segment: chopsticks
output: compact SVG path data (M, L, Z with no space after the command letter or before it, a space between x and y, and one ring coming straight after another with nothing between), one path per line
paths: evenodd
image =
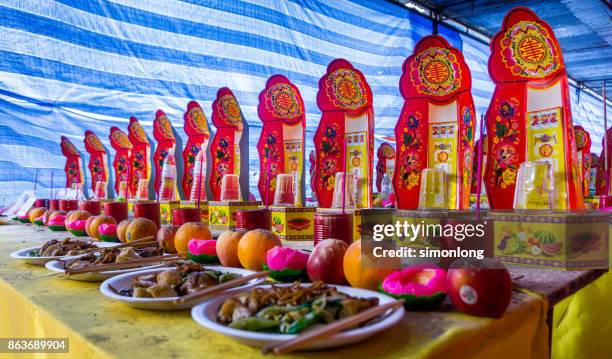
M400 300L375 307L369 309L352 316L339 320L318 328L307 331L292 339L271 344L263 348L261 352L265 355L271 353L277 355L286 354L313 342L327 337L376 317L391 309L394 309L403 305L405 300L401 299Z
M177 304L192 300L206 296L216 294L223 291L237 286L242 285L254 279L263 277L267 277L270 273L269 271L262 271L238 278L231 280L227 282L200 290L181 297L173 302Z
M91 248L84 251L88 253L105 250L106 249L119 249L127 247L138 246L145 246L154 244L158 243L155 240L155 236L147 236L149 237L144 237L134 241L126 243L123 243L119 245L110 247L101 247Z
M102 264L95 266L88 267L71 270L65 270L65 274L68 275L106 271L123 269L142 266L144 265L163 262L173 262L187 258L184 256L166 256L163 255L146 258L141 258L119 263L112 263Z

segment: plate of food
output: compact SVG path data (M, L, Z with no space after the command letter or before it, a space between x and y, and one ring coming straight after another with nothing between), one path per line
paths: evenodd
M193 307L191 313L194 320L202 326L230 337L241 343L257 347L262 347L294 338L299 334L354 315L375 307L398 301L387 295L369 290L342 286L328 285L318 281L313 283L300 283L258 286L248 291L223 295ZM354 328L346 330L308 344L303 349L320 349L340 346L358 342L394 325L402 318L405 312L403 306L399 305L396 309L391 309L382 315Z
M90 240L69 238L62 239L51 239L41 246L37 246L23 249L11 253L10 256L16 259L20 259L29 264L42 266L51 261L68 257L72 257L86 254L86 250L98 247L110 247L118 245L120 243L98 242Z
M154 310L178 310L187 309L200 302L210 298L204 297L190 301L174 303L181 297L203 289L212 287L240 277L256 273L249 270L238 268L207 266L188 260L183 260L175 263L169 268L163 268L151 269L125 274L111 278L103 282L100 289L104 295L114 300L119 301L136 308ZM265 279L261 278L253 280L242 286L226 291L231 292L241 291L249 287L262 283Z
M118 248L105 248L104 250L75 257L70 257L52 261L46 263L45 267L52 271L64 274L66 270L79 270L104 264L119 263L123 263L131 260L154 257L163 255L162 249L156 246L137 248L130 247ZM79 281L100 282L117 275L139 271L144 269L157 268L168 265L164 263L143 264L139 267L80 273L76 274L66 275L66 278Z

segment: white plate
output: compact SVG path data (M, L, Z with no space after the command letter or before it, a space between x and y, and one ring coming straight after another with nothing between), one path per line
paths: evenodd
M200 302L210 299L210 297L205 297L182 303L175 304L174 301L180 297L152 298L137 298L120 295L110 288L111 286L118 291L131 288L133 278L143 275L157 273L165 270L169 268L159 268L139 271L121 275L105 280L101 285L100 290L104 295L114 300L122 302L129 306L142 309L153 310L181 310L190 308ZM235 273L244 276L252 274L255 272L246 269L225 267L205 266L204 268L225 273ZM237 293L247 288L263 283L264 278L259 278L251 281L246 284L237 288L225 291L224 293Z
M43 266L48 262L55 260L67 258L76 258L85 254L81 254L72 256L39 256L37 257L29 256L30 252L41 249L42 245L14 251L15 252L10 253L10 257L21 260L28 264L34 265ZM93 242L95 246L102 247L113 247L122 243L106 242Z
M77 256L75 257L66 258L59 260L54 260L46 263L45 267L49 270L62 274L68 279L79 281L94 282L101 282L109 278L126 273L131 273L137 271L141 271L144 269L161 268L168 265L164 263L149 265L133 268L115 270L98 272L93 272L69 275L65 275L65 267L64 262L70 263L81 256Z
M222 303L231 296L237 293L230 295L224 295L200 304L192 308L192 317L197 323L206 328L230 337L239 342L248 345L260 348L270 344L295 338L298 335L285 334L263 333L234 329L217 322L217 312ZM394 310L379 321L375 321L363 327L352 329L338 333L329 337L312 343L300 350L306 350L321 349L341 346L359 342L377 333L394 325L401 320L404 315L405 311L403 306ZM378 297L380 305L396 301L395 299L384 294L368 290L342 286L336 286L340 292L353 296L365 298ZM271 286L262 286L262 288L268 288Z

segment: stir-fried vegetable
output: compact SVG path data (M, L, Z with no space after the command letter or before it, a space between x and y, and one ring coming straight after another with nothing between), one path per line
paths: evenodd
M217 317L218 321L232 328L251 331L287 334L297 334L318 324L326 324L350 315L354 315L364 310L378 305L378 298L356 298L337 291L335 287L326 285L322 282L316 282L308 286L302 286L299 282L289 286L273 286L269 288L255 288L248 293L228 298L219 308Z

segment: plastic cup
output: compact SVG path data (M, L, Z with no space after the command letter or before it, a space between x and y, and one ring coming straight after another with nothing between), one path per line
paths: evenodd
M138 202L134 204L134 218L146 218L152 221L156 224L159 229L160 227L160 206L159 202Z
M136 198L141 200L145 200L148 199L148 179L139 179L138 182L136 194Z
M116 221L118 223L124 220L128 219L128 211L127 202L121 201L115 201L113 202L108 202L104 204L104 214L107 216L113 217Z
M448 209L447 197L446 174L443 170L432 168L425 168L421 174L421 178L419 198L419 209Z
M348 212L344 213L338 212L316 212L314 218L314 245L316 245L323 240L328 239L338 239L343 241L350 245L353 241L353 214Z
M239 201L241 197L240 195L239 176L235 174L225 174L222 179L221 190L221 201Z
M172 210L172 224L179 226L185 223L190 222L201 222L201 209L197 208L176 208Z
M274 206L293 206L295 203L295 195L294 191L295 189L293 181L293 175L289 174L278 174L276 178L276 186L274 198Z
M552 180L552 165L548 162L540 161L534 162L525 162L521 163L518 171L513 206L514 209L552 209L554 190L554 183Z
M271 230L271 211L264 208L248 210L240 210L236 211L236 228L245 230L262 229Z
M344 185L344 172L337 172L335 177L335 181L332 202L332 208L355 208L355 196L353 174L348 172L347 178L346 187ZM345 192L344 207L343 204L343 196L342 194L344 186L345 188Z

